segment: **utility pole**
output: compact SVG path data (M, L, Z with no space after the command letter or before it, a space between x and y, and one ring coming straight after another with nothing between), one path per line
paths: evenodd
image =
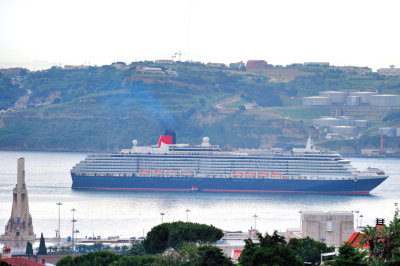
M74 233L75 235L74 223L78 221L76 220L75 220L74 216L74 212L77 210L73 208L71 211L72 211L73 217L72 222L71 220L72 224L72 243L71 241L72 245L72 251L73 255L75 253L74 246Z
M254 228L256 231L256 220L258 217L256 214L253 216L254 220Z
M189 209L186 210L187 216L187 223L188 221L188 215L190 211Z
M62 204L61 202L57 202L56 205L58 205L59 212L58 215L58 247L60 244L60 207Z
M355 210L355 211L352 212L355 213L356 213L356 229L358 232L359 227L358 226L358 214L360 211L359 210Z

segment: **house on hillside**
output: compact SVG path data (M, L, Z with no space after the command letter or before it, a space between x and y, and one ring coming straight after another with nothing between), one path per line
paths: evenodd
M137 66L136 69L137 72L149 74L165 74L163 70L161 69L163 68L157 67L140 66Z
M227 66L223 63L212 63L211 62L207 63L208 68L209 67L212 67L223 68Z
M274 66L272 65L267 63L266 61L262 60L248 60L246 64L246 68L247 70L258 69L272 68Z
M171 64L175 64L175 61L174 60L166 59L159 59L161 60L157 60L156 59L155 64L160 65Z
M235 63L231 63L229 64L229 68L234 69L241 69L239 70L245 69L245 65L243 61L242 61Z
M360 242L362 238L363 234L364 236L365 234L361 232L354 232L347 241L347 243L351 244L354 247L364 249L369 249L369 243L366 243L361 246ZM378 231L383 229L384 227L384 221L386 220L379 218L377 218L375 227Z

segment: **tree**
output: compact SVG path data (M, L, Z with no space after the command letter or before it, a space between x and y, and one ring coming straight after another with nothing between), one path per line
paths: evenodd
M96 252L90 252L87 254L77 256L73 258L71 256L67 256L57 262L57 266L62 266L83 265L89 265L104 266L109 265L115 261L119 260L122 256L123 255L112 253L114 252L102 251L98 251Z
M33 253L32 244L29 242L27 242L26 247L26 254L29 255L33 255Z
M190 261L191 266L192 265L201 266L226 266L233 265L233 264L230 259L225 256L220 248L216 247L217 246L203 245L205 246L200 246L197 250L197 256L195 260Z
M47 250L44 237L43 238L43 233L41 233L40 243L38 253L36 254L41 255L47 255Z
M312 265L319 264L320 262L321 257L321 253L330 252L334 251L334 247L328 247L325 243L317 241L309 237L304 238L298 239L294 238L289 241L288 246L292 248L294 252L295 255L299 257L302 261L307 262L311 262Z
M183 261L191 261L195 259L197 255L198 247L195 243L191 242L184 242L178 252L180 255Z
M376 264L378 261L387 265L396 265L400 260L400 221L398 203L395 203L395 212L394 217L392 221L390 221L389 226L384 225L380 228L373 227L369 226L363 230L362 229L363 234L358 238L361 238L360 243L361 245L368 244L369 246L369 261L373 262Z
M302 265L302 262L295 255L292 249L287 245L283 237L277 234L276 230L271 236L267 232L264 237L260 234L258 234L258 238L259 242L257 243L253 242L250 238L245 240L245 247L240 256L239 260L240 264L245 266L249 265Z
M130 249L125 252L126 255L133 256L145 255L146 253L144 248L142 242L135 240L133 240L131 245Z
M167 248L171 247L175 249L179 249L184 242L188 242L201 243L205 244L208 243L213 243L222 238L223 234L222 230L219 229L213 226L202 224L194 223L174 222L172 223L164 223L154 227L150 231L143 242L143 246L146 252L150 254L154 254L163 252Z
M326 262L327 265L340 266L349 266L368 265L365 259L366 253L365 251L360 253L359 251L350 244L348 243L343 244L345 245L340 246L339 251L339 255L335 257L333 261Z

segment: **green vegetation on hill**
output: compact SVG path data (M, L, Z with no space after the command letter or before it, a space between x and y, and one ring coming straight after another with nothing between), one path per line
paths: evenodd
M97 151L113 150L130 147L132 139L138 139L140 145L154 144L162 132L167 128L175 128L180 143L200 144L202 136L209 136L212 144L218 144L226 148L271 146L286 147L289 142L293 145L304 144L299 142L311 133L315 133L314 129L309 127L313 118L334 113L336 107L315 108L299 107L302 96L317 95L319 91L352 89L373 90L377 89L383 93L400 93L400 79L396 77L382 77L374 73L364 75L348 74L341 71L327 68L279 69L280 79L266 74L211 67L196 63L179 63L175 65L161 66L162 70L171 69L177 71L178 75L142 73L136 71L136 66L149 66L156 67L153 62L133 62L130 69L122 70L109 66L70 70L54 67L49 70L30 72L24 82L24 90L11 86L8 78L2 76L0 83L0 94L9 96L0 98L0 106L7 108L22 94L28 89L32 91L29 109L0 114L0 149L70 150ZM235 102L217 105L233 97L241 97ZM245 110L245 104L252 104L256 109ZM357 118L368 117L368 113L357 114ZM397 115L386 118L395 121ZM285 72L290 72L290 77L285 78Z
M10 77L1 73L0 74L0 110L6 109L12 106L17 100L20 97L27 91L23 89L16 85L13 85Z

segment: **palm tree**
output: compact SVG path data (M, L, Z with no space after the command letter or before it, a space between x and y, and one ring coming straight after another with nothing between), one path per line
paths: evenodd
M376 244L378 243L378 239L380 238L379 232L376 229L376 227L372 227L368 225L367 227L362 230L362 234L357 237L360 239L360 245L361 247L367 244L369 245L369 258L371 259L372 257L377 255L376 252Z

